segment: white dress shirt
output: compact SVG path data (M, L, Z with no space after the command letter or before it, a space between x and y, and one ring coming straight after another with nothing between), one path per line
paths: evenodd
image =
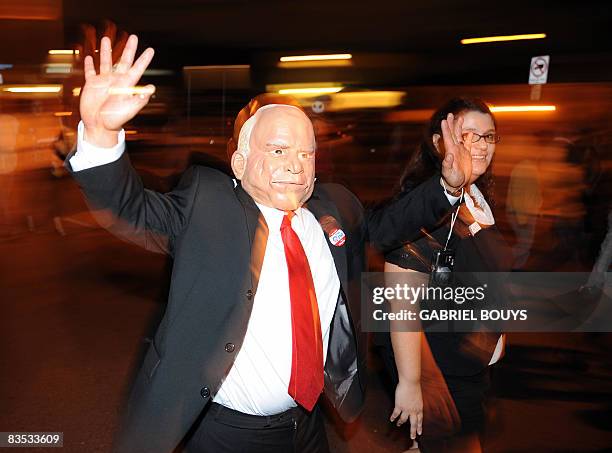
M280 229L284 212L273 208L257 204L265 219L269 233L258 286L251 315L242 347L231 369L213 400L218 403L244 413L259 415L270 415L282 412L297 405L287 391L290 379L292 359L292 335L290 298L288 272ZM331 322L339 295L340 283L332 256L324 232L313 214L304 208L299 208L292 220L292 227L300 239L310 265L318 304L323 340L323 367L326 357Z

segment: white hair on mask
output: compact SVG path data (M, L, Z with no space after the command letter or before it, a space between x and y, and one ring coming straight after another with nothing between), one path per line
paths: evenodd
M286 104L268 104L261 107L245 122L241 128L239 135L237 147L237 151L243 152L244 154L248 156L250 149L250 138L253 130L259 118L259 113L264 110L266 110L277 107L287 107L296 109L303 113L303 111L298 107Z
M257 121L257 116L258 110L255 114L248 119L242 126L240 131L239 136L237 147L237 151L244 153L246 155L248 155L250 150L250 138L254 127Z

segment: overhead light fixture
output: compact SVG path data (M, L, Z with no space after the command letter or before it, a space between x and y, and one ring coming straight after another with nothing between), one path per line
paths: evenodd
M8 86L2 87L3 91L14 93L59 93L63 87L60 85L35 85L27 86Z
M50 55L79 55L79 50L63 49L53 49L48 51L49 56Z
M547 35L544 33L539 33L535 34L508 35L502 36L495 36L463 39L460 41L462 45L496 42L511 41L524 40L541 39L546 38Z
M337 93L343 89L343 87L306 87L302 88L290 88L277 90L279 94L294 95L298 95L302 94L307 95L330 94Z
M49 74L67 74L72 72L72 65L68 63L64 64L65 63L51 63L45 65L45 72Z
M270 93L272 92L276 92L280 94L291 95L298 97L312 97L323 94L333 94L341 91L344 87L341 82L313 82L309 83L296 83L276 84L266 85L266 91Z
M518 112L545 112L556 111L556 105L525 105L523 106L489 106L491 111L495 113Z
M354 92L338 93L331 98L329 106L326 109L330 111L336 111L356 109L377 108L391 108L402 104L402 100L406 93L402 91L364 91L362 92Z
M67 111L63 112L54 112L54 116L58 117L71 116L73 112Z
M315 61L343 60L348 60L352 59L352 55L347 53L343 54L332 54L312 55L290 56L285 56L280 58L280 62L292 62Z
M277 67L285 69L313 68L334 67L349 67L353 65L352 60L322 60L318 61L303 61L285 62L281 62L277 63Z

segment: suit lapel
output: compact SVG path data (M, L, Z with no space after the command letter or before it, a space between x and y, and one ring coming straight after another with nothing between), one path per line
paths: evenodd
M315 186L315 191L305 206L314 215L321 225L329 248L333 257L342 288L346 290L348 281L347 272L347 259L346 252L347 244L345 241L344 245L336 246L331 243L329 236L330 230L334 227L343 229L340 219L339 213L335 205L330 201L321 197L322 193Z
M252 293L256 293L267 243L268 233L268 228L264 218L261 212L251 197L244 190L239 183L235 189L237 197L241 203L244 209L249 237L249 243L251 247L250 261L251 281Z

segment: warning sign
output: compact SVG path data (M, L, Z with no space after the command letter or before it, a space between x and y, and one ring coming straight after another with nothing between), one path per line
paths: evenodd
M549 69L550 56L546 55L547 56L537 56L532 58L531 61L529 76L529 84L546 84L547 82L548 69Z
M317 100L313 102L311 107L313 112L319 114L324 112L325 108L325 104L321 100Z

